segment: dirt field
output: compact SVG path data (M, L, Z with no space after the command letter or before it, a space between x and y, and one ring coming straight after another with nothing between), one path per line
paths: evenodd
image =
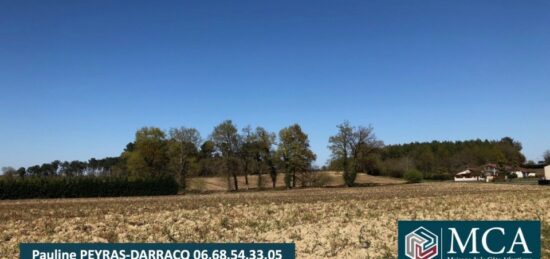
M287 191L273 191L156 197L52 200L0 201L0 258L17 258L19 242L297 242L297 258L321 258L326 257L349 258L390 258L396 254L397 219L459 219L463 220L522 219L543 220L543 258L550 258L550 209L550 189L546 187L504 184L458 183L425 183L421 184L382 186L378 187L306 189Z
M223 177L206 177L200 178L192 178L188 180L189 189L195 191L225 191L228 189L227 182L227 178ZM405 183L405 181L401 179L389 177L375 176L360 173L357 175L356 182L357 184L370 185L388 185ZM327 187L343 186L344 184L342 173L343 172L325 171L316 173L322 180L322 186ZM253 175L249 177L249 182L248 187L245 183L245 178L239 175L238 180L239 188L243 190L250 189L258 189L258 175ZM263 180L263 188L268 189L272 187L272 182L270 177L264 174L262 178ZM284 178L284 174L279 174L277 178L276 187L285 188Z

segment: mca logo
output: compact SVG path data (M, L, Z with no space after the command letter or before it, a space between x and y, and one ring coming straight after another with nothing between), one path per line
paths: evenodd
M405 236L405 254L408 258L415 259L430 259L435 258L438 254L438 236L423 227L420 227Z

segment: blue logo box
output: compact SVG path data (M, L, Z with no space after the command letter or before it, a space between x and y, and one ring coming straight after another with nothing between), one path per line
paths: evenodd
M285 243L240 243L218 244L211 243L199 244L101 244L76 243L66 244L43 243L24 243L20 245L20 258L23 259L287 259L291 259L295 258L295 244Z
M409 259L432 259L436 258L451 259L507 259L511 258L518 259L529 259L540 258L541 242L540 221L398 221L398 258Z

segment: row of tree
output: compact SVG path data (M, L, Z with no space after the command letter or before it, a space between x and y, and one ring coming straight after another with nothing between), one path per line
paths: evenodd
M232 190L239 190L238 176L243 175L247 186L249 185L249 175L258 175L258 184L262 186L262 174L269 174L274 188L279 170L285 173L285 181L287 188L293 188L300 181L302 185L306 184L303 175L311 173L312 163L317 156L310 150L308 137L297 123L279 131L279 142L274 134L261 127L253 129L249 126L244 128L240 132L231 120L227 120L216 126L207 140L203 141L198 131L193 128L181 128L171 129L168 136L159 128L143 128L138 131L134 142L129 144L121 156L122 164L127 166L121 172L138 177L161 174L173 174L184 189L186 185L186 180L189 175L218 175L223 174L227 176L228 188Z
M282 129L276 134L261 127L253 128L249 126L239 130L230 119L217 125L205 140L197 129L184 127L171 129L167 132L155 127L143 127L136 132L134 141L128 144L119 157L67 162L56 161L26 168L3 168L5 177L30 177L110 176L137 179L162 176L174 176L181 188L185 189L188 176L207 176L222 175L226 177L229 190L239 190L238 176L243 176L248 188L250 175L258 175L258 186L265 186L263 174L270 177L272 186L276 187L278 173L284 173L284 181L287 188L310 185L314 177L312 163L317 157L310 147L308 136L297 123ZM519 166L525 164L521 143L507 137L497 141L484 140L431 142L384 146L383 142L377 139L372 126L354 126L346 121L337 126L337 133L329 138L329 145L332 155L326 169L342 171L346 186L353 186L358 172L379 175L402 177L407 171L416 170L422 172L424 178L441 179L448 179L456 172L465 168L491 163ZM545 156L546 163L550 165L550 151L546 151Z
M46 176L84 176L88 175L101 176L105 176L110 175L112 168L119 163L119 157L108 157L103 159L97 159L93 158L86 162L77 160L69 162L56 160L50 163L45 163L41 165L35 165L27 168L21 167L18 169L11 167L6 167L2 168L4 176L9 177L17 176L22 178L26 176L39 177Z
M166 176L137 179L131 179L118 177L102 176L76 176L72 177L30 177L14 180L6 180L0 181L0 199L17 199L40 198L66 198L89 197L106 197L129 196L144 196L167 195L174 195L178 193L179 188L178 184L173 177Z
M63 176L100 175L104 176L125 177L134 179L163 176L167 175L175 177L182 188L186 188L186 180L190 175L199 176L226 175L229 190L239 190L238 176L244 176L246 185L249 186L249 175L258 175L258 185L263 186L263 174L268 175L274 188L276 185L278 173L284 173L286 188L308 185L308 177L312 171L312 163L317 157L310 148L308 135L304 133L299 125L295 124L280 130L278 135L260 127L254 129L249 126L239 131L237 127L230 119L217 125L207 139L203 140L198 130L184 127L171 129L167 133L157 127L145 127L138 130L135 135L135 140L127 145L121 156L116 158L92 159L87 162L78 161L68 162L56 161L26 168L15 169L9 168L5 171L5 175L16 175L20 177L33 176L40 176L44 177Z

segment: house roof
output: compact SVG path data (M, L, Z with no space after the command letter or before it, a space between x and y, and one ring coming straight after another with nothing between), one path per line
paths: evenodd
M476 170L468 169L467 170L460 172L454 175L457 176L481 176L482 174L480 170Z

